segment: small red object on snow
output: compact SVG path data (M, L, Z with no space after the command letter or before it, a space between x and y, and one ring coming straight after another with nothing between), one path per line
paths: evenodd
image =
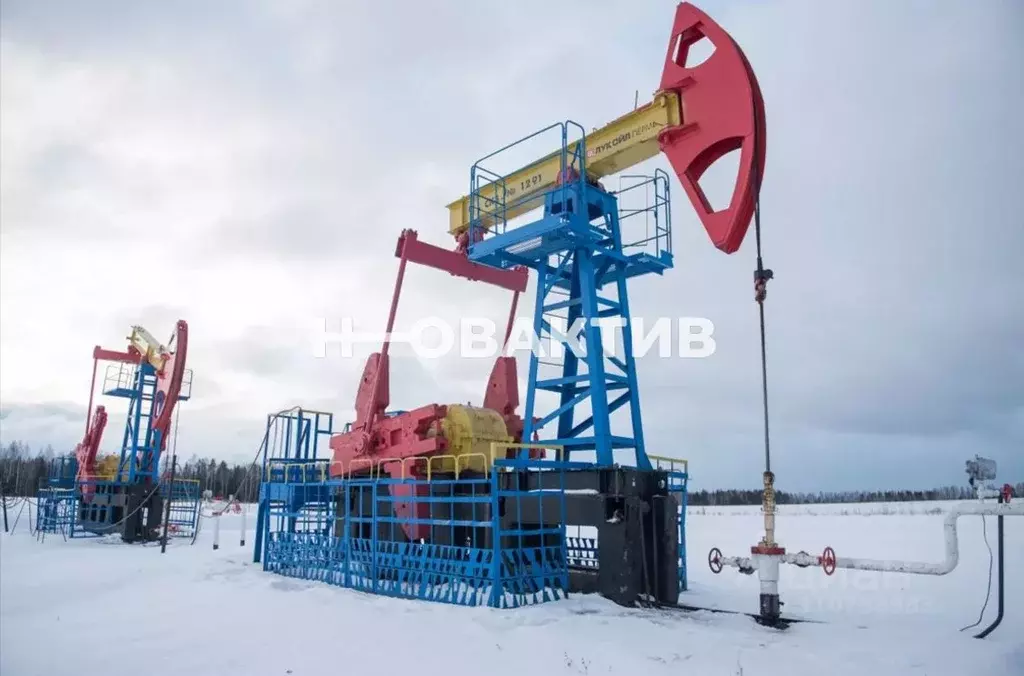
M832 547L828 546L825 549L821 558L821 564L826 575L831 576L835 571L837 563L837 557Z
M1003 500L1004 503L1010 503L1013 496L1013 487L1008 483L1003 486L1002 490Z

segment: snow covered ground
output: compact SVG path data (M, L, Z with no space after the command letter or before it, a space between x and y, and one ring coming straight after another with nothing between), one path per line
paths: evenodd
M989 562L979 516L960 520L961 559L958 568L943 578L841 571L827 578L819 568L783 567L781 585L786 614L824 621L794 624L785 633L760 627L744 616L702 612L689 614L625 609L595 597L576 596L567 601L510 612L387 599L264 573L251 562L252 533L244 549L239 547L239 515L224 516L220 550L212 551L212 530L207 523L195 546L175 539L162 557L157 546L133 546L88 539L66 541L52 535L40 543L28 531L24 515L14 534L0 537L0 675L31 676L46 674L276 676L409 674L459 676L541 676L571 674L801 676L805 674L850 675L1024 675L1024 519L1006 518L1007 610L1003 624L985 641L957 629L976 620L985 596ZM817 553L830 544L839 555L937 561L943 556L941 503L911 504L782 506L778 524L778 537L791 550ZM728 569L714 576L706 565L707 550L716 545L727 555L746 553L759 535L761 518L757 508L691 507L688 522L691 591L683 596L687 604L756 611L757 579ZM996 615L993 597L981 627ZM994 545L995 519L989 518L988 534Z

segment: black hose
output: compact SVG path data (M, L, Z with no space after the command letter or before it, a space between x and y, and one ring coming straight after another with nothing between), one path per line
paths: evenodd
M987 536L987 521L984 514L982 515L983 539L989 554L989 561L987 581L986 594L978 619L975 622L960 629L961 632L977 627L982 622L990 600L992 587L994 560L994 554Z
M997 628L1003 619L1005 599L1004 588L1004 518L1001 513L997 518L997 615L993 623L984 630L975 636L975 638L982 639L986 637ZM998 501L1000 505L1004 503L1004 493L1000 492Z

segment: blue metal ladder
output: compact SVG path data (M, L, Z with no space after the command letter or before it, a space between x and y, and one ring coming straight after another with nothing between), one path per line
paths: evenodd
M153 366L144 362L137 365L116 364L108 367L104 382L103 393L108 396L128 398L129 406L122 441L121 453L115 482L130 485L144 480L153 486L159 481L162 439L157 431L152 429L154 408L157 386L157 374ZM187 369L177 398L179 403L190 399L192 379L191 369Z

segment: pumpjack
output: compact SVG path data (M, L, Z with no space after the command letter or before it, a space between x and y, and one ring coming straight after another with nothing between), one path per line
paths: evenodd
M550 318L557 315L570 327L583 320L581 335L563 337L564 359L553 377L544 376L537 351L531 355L525 412L521 415L515 356L496 357L481 407L437 403L389 414L389 340L366 361L355 402L356 419L345 432L332 436L330 474L337 479L370 475L422 479L446 473L486 472L495 460L543 456L542 446L558 449L559 459L568 462L572 454L592 452L594 460L573 471L568 513L576 524L598 528L598 588L618 600L636 599L644 578L648 594L674 603L676 593L666 584L652 591L648 579L651 565L670 581L677 570L679 504L670 499L672 479L645 447L631 335L627 279L672 268L668 175L661 171L648 181L656 202L648 209L655 221L655 234L642 242L624 241L617 193L605 189L599 181L664 152L715 247L729 255L738 250L752 219L765 160L765 106L754 74L741 49L722 28L692 4L677 6L659 87L652 101L587 134L572 120L547 128L562 137L559 149L511 173L489 170L489 163L512 144L472 165L469 194L449 204L449 232L455 239L454 251L424 243L412 229L401 232L395 254L400 260L385 336L391 336L407 262L416 262L469 280L485 282L513 292L507 342L520 293L526 290L530 269L536 273L535 333L553 336ZM433 490L429 482L416 481L380 489L398 493L373 509L395 511L405 541L428 540L430 500L421 499ZM741 155L731 203L719 212L712 209L698 182L714 162L735 150ZM607 317L621 318L623 357L607 355L596 322ZM689 50L704 38L714 45L713 55L695 67L686 65ZM618 409L629 408L628 432L613 433L610 416ZM507 501L503 519L543 520L541 513L524 515ZM526 491L543 476L527 472L509 478ZM567 343L581 337L587 355L578 357ZM539 393L553 393L558 402L544 411ZM540 209L543 214L524 225L511 222ZM631 459L620 465L621 451L631 451Z
M109 350L96 345L93 352L93 367L85 431L82 441L76 446L78 502L76 520L79 527L93 534L119 533L125 542L148 541L158 537L163 514L163 498L160 492L160 462L170 436L172 419L178 403L189 399L191 391L191 371L186 368L188 341L188 324L180 319L168 343L162 343L141 326L133 326L126 351ZM119 456L97 457L108 420L106 406L93 406L97 369L101 361L110 362L105 375L103 391L105 395L129 399L129 407Z

